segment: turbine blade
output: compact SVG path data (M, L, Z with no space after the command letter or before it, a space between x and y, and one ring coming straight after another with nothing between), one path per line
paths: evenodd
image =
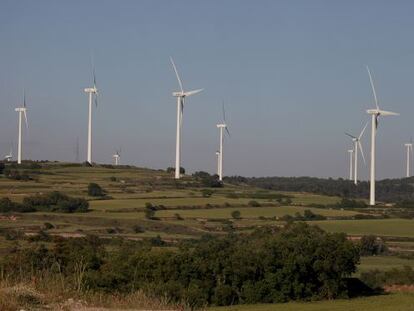
M181 108L180 111L180 128L182 127L183 119L184 103L184 98L181 98L180 107Z
M375 117L375 128L377 129L378 128L379 120L379 115L378 113Z
M176 67L172 57L170 57L170 60L172 65L178 81L180 88L182 93L184 93L182 81L181 80Z
M362 145L360 141L358 141L358 146L360 150L364 163L365 165L366 163L365 156L363 150Z
M98 97L97 93L95 93L94 97L94 101L96 108L98 105Z
M197 94L198 93L199 93L205 89L199 89L195 90L182 93L186 96L186 97Z
M23 110L25 119L26 128L28 128L28 121L27 117L26 110Z
M368 66L366 66L369 76L371 86L374 98L375 104L377 109L379 110L378 101L375 88L371 73Z
M346 135L354 139L356 139L356 137L346 132L345 131L345 135Z
M222 103L222 107L223 119L224 123L226 123L226 116L225 111L224 100Z
M363 135L366 128L368 124L368 121L365 125L358 138L359 141Z
M24 93L24 98L23 105L25 109L26 107L26 101L25 90Z
M399 116L400 114L395 112L380 110L379 109L379 114L383 116Z
M226 125L225 129L229 137L230 137L230 133Z

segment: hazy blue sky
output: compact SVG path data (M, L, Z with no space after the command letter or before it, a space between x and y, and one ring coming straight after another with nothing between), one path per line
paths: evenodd
M414 133L414 1L290 1L244 1L240 0L178 1L30 1L0 0L0 151L2 156L8 152L10 141L17 142L17 114L13 109L22 102L24 87L28 98L29 133L25 137L25 158L74 161L76 138L80 140L81 160L86 159L87 97L82 89L91 85L90 53L94 52L98 86L101 92L100 104L93 114L94 138L94 161L109 163L116 147L123 147L122 163L161 168L173 165L175 154L175 127L176 103L170 92L179 89L168 56L173 55L186 89L205 88L204 92L188 99L185 109L183 135L183 164L189 171L200 170L215 172L218 131L215 125L221 119L221 102L225 100L232 137L225 142L224 167L225 175L347 176L348 149L351 145L343 131L359 132L369 117L364 111L374 105L365 65L369 64L375 80L381 108L400 112L402 116L382 118L377 138L378 178L402 176L405 171L405 151L403 145ZM363 141L367 158L369 154L369 130ZM361 168L362 177L367 178L368 166Z

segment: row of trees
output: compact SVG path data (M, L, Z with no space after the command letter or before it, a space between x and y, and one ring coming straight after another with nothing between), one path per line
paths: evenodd
M13 202L8 198L4 198L0 199L0 213L15 212L32 212L37 211L60 212L68 213L79 212L87 212L89 208L89 204L88 201L82 198L73 198L59 192L55 191L50 193L46 194L30 196L24 198L22 203Z
M226 177L224 181L229 183L249 185L270 190L281 191L307 192L333 196L339 196L347 198L365 198L369 196L369 183L363 180L356 185L351 181L340 178L338 179L327 178L329 179L310 177L263 177L257 178L253 177L249 178L240 176L235 176L231 177ZM414 177L399 179L386 179L376 182L376 195L378 200L386 202L395 202L403 200L414 201Z
M346 278L354 272L359 259L359 247L347 240L345 234L332 234L302 223L290 225L279 231L264 229L258 230L248 235L229 235L225 237L204 236L201 240L180 242L178 248L152 248L143 242L122 241L118 247L105 248L102 241L94 237L78 239L60 239L54 247L37 247L29 249L23 249L7 255L2 259L1 266L3 273L9 278L27 277L34 273L52 274L57 273L78 290L86 290L116 292L128 292L141 289L153 295L165 296L174 301L185 302L192 306L215 305L228 305L240 303L279 302L301 299L328 299L347 296Z

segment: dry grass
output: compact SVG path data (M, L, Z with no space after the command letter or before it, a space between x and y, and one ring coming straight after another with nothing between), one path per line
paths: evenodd
M9 282L0 282L0 311L33 310L79 311L103 311L128 310L132 311L151 310L187 310L184 304L178 304L172 303L165 297L157 298L151 297L140 290L126 295L102 293L86 292L80 293L68 288L64 288L65 284L55 280L49 280L45 279L38 283L29 282L13 284Z

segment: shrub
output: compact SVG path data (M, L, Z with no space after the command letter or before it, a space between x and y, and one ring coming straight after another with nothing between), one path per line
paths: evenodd
M55 191L48 194L31 196L23 199L23 208L27 209L31 211L38 211L61 212L65 213L82 212L87 212L89 209L89 202L82 198L73 198L59 192Z
M383 240L373 235L363 235L360 241L360 248L361 256L368 256L379 255L387 252L388 250L387 246Z
M261 205L260 203L254 200L252 200L248 202L248 206L253 207L260 207Z
M1 162L0 163L0 174L3 174L5 168L5 164Z
M141 233L145 232L144 228L142 226L138 225L134 225L132 228L135 234L136 233Z
M106 193L105 192L97 183L89 183L88 188L88 195L91 196L96 197L100 197L105 196Z
M241 217L241 212L238 210L234 210L231 214L232 218L235 219L240 219Z
M203 197L211 197L214 192L213 190L209 189L202 189L201 192Z
M49 230L54 228L54 225L48 222L44 223L44 226L45 230Z

